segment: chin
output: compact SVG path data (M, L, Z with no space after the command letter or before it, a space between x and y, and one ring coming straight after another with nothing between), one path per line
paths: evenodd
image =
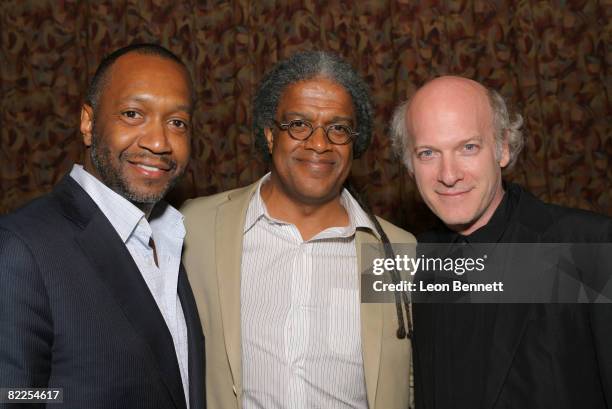
M305 191L300 192L300 201L310 204L319 204L327 202L337 197L339 195L332 192L314 192L311 190Z
M442 220L444 224L448 226L465 227L469 227L473 222L474 218L470 215L458 214L449 211L447 212L435 212L436 216Z
M331 197L335 197L339 195L341 190L323 183L319 181L313 181L315 182L304 183L297 186L295 190L298 194L300 196L304 198L308 198L314 201L323 201L327 200Z
M161 200L165 196L166 192L165 189L157 190L140 190L130 189L129 191L125 192L124 196L129 200L134 203L145 204L154 204Z

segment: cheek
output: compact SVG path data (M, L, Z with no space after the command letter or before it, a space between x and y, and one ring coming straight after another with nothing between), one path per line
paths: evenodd
M272 151L272 163L274 167L276 170L280 170L286 167L288 162L287 155L281 148L278 144L275 144Z
M283 135L276 135L273 140L272 149L272 153L273 157L279 154L283 154L289 152L295 148L297 144L292 144L291 141L287 141L288 137L284 139Z
M352 164L352 157L344 157L343 160L343 165L341 173L345 176L346 176L351 172Z
M487 157L483 157L482 160L470 169L470 174L474 179L478 179L489 184L493 184L497 182L498 174L500 173L500 169L498 164L495 160L492 153Z
M415 166L413 176L419 190L425 192L433 190L437 184L436 170L434 166Z
M301 149L300 143L290 140L288 141L280 135L275 141L273 146L272 153L272 161L276 169L278 170L286 168L292 166L292 157L297 150Z
M179 165L186 166L189 161L191 153L191 141L189 137L185 137L184 139L178 140L173 144L172 149L174 153L174 158Z
M110 151L119 154L124 151L128 150L133 144L136 139L136 137L133 132L130 132L126 130L118 129L113 128L115 127L111 127L101 133L102 143L108 147Z

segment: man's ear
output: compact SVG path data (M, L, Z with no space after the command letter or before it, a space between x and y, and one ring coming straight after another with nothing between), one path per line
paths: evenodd
M507 137L508 135L508 130L505 130L503 135L502 148L501 156L499 162L499 164L502 169L504 168L509 164L510 160L510 150Z
M264 128L264 134L267 141L267 143L268 149L270 154L272 154L274 138L274 136L271 128Z
M81 109L80 126L80 131L83 138L83 142L87 147L91 146L92 142L92 137L94 116L94 112L92 107L88 104L83 104Z

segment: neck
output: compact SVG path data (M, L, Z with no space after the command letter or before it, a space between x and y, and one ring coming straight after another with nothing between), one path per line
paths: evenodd
M339 193L330 199L319 202L308 202L299 198L289 195L285 192L272 179L261 187L261 195L270 216L276 219L293 224L297 227L304 241L307 241L322 231L330 227L347 226L349 222L348 214L340 201L340 195Z
M155 205L155 203L139 203L131 201L130 202L135 206L141 210L145 215L145 219L149 220L152 211Z

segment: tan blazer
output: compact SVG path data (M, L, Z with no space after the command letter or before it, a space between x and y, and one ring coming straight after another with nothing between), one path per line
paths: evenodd
M250 199L258 187L256 183L246 187L188 201L183 208L187 233L183 260L197 304L205 336L206 349L206 386L208 409L237 409L242 407L241 337L240 296L242 241L245 218ZM407 339L400 340L396 338L397 320L394 304L361 304L361 331L367 398L370 409L406 409L413 398L411 374L411 345ZM413 235L383 220L378 219L392 243L415 243ZM377 243L379 238L370 232L357 230L356 245L359 250L364 243Z

